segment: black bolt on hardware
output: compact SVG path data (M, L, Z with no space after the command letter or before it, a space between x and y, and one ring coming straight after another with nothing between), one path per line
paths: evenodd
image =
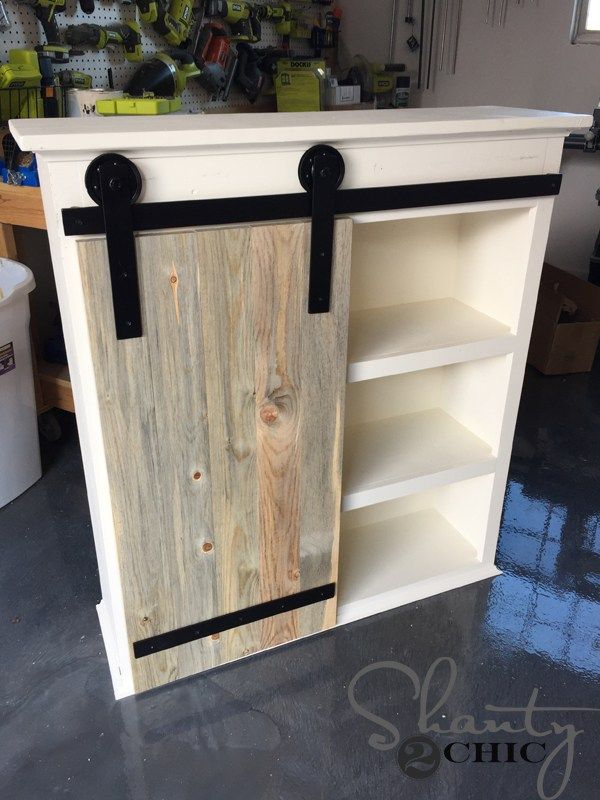
M335 148L327 145L317 145L310 148L301 158L298 173L301 186L311 194L312 201L311 210L311 240L308 313L327 313L330 309L333 249L334 217L336 212L335 195L344 178L345 168L343 157Z
M117 340L140 337L142 333L141 314L133 224L131 208L140 195L142 180L138 169L130 160L119 154L107 153L99 156L90 163L85 173L85 185L89 195L102 208L106 237Z

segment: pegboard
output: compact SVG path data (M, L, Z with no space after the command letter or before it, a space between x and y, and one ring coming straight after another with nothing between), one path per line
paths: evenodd
M151 25L140 21L135 3L107 2L96 0L94 14L85 14L74 0L67 0L66 10L55 17L62 33L68 25L90 23L105 26L121 22L137 21L140 26L142 51L145 58L170 48L162 36L154 31ZM108 88L108 68L112 69L114 88L121 88L136 70L141 62L129 62L124 58L122 48L97 50L90 49L81 56L74 56L67 65L56 65L57 70L72 69L91 74L94 88ZM0 59L3 64L7 61L9 49L32 48L46 41L43 30L31 7L3 0L11 23L10 29L0 32ZM195 112L210 109L250 106L250 102L234 83L228 101L214 101L206 91L193 79L188 81L182 97L184 111ZM262 21L262 40L255 45L260 48L271 47L281 47L282 38L270 21ZM303 2L297 4L305 15L324 18L326 7ZM291 49L294 54L305 55L311 52L309 40L291 39Z

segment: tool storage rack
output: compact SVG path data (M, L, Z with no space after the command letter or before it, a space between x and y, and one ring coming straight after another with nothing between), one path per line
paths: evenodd
M20 148L36 151L74 393L103 595L98 609L116 696L129 695L286 641L498 574L494 561L512 442L536 298L566 133L590 126L589 116L487 107L396 111L107 120L24 120L11 123ZM107 151L120 156L106 166L89 165ZM340 156L346 172L339 187ZM138 172L140 197L133 197Z

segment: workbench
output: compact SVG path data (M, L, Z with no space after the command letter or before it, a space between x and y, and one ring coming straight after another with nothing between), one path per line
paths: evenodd
M80 434L103 596L98 609L116 697L143 691L277 645L497 574L495 551L525 363L565 135L590 126L589 116L487 107L339 113L15 121L10 126L20 147L37 155Z
M12 226L45 230L46 226L40 188L15 186L0 183L0 257L19 260L19 255ZM68 365L50 363L43 360L38 344L34 337L33 357L34 381L36 393L36 402L38 414L56 407L73 413L74 407ZM35 329L35 320L32 316L32 329Z

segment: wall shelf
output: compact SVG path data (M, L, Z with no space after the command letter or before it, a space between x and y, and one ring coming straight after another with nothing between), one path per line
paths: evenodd
M452 297L355 311L350 315L348 383L508 353L514 349L516 337L511 334L510 327Z
M475 435L442 409L437 408L386 419L367 422L353 426L346 431L344 463L344 491L342 505L344 511L420 491L445 483L449 483L492 472L496 463L491 446Z

